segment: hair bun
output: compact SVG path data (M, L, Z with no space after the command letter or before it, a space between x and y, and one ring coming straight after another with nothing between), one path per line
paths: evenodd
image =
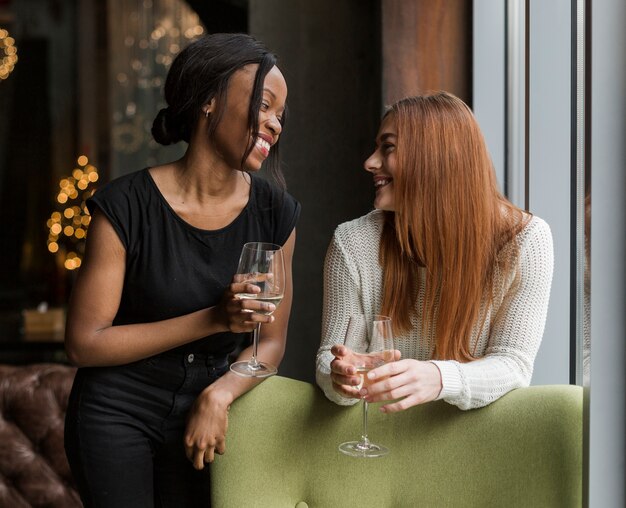
M181 139L173 125L170 109L169 108L164 108L159 111L153 123L151 131L153 137L157 143L164 145L169 145L177 142Z

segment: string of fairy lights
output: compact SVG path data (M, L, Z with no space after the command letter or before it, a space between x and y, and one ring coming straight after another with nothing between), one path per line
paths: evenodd
M8 31L5 29L0 29L0 80L6 80L13 70L18 60L17 51L14 38L10 36Z
M47 246L50 253L62 256L63 266L68 270L75 270L81 266L87 232L91 217L86 206L86 201L95 191L95 185L99 178L97 167L90 164L88 159L84 154L77 158L77 167L72 171L71 175L60 180L59 185L59 190L56 196L56 202L59 209L53 212L47 222L48 232Z

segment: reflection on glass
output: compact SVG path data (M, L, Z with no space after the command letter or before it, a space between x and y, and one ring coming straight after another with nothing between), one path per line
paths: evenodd
M584 207L584 247L585 253L584 276L584 292L583 296L584 302L583 327L583 386L589 386L590 376L590 359L591 353L590 324L590 292L591 276L590 272L591 264L591 244L590 240L591 200L590 187L587 185Z
M109 0L108 5L109 18L120 21L109 25L110 73L112 84L110 96L111 106L111 137L112 149L110 165L110 176L122 174L130 168L157 164L159 160L181 157L184 148L181 144L164 148L153 141L150 130L155 113L165 105L162 96L162 86L168 68L179 51L192 41L206 32L198 16L184 0L156 0L149 2L129 2L122 0Z

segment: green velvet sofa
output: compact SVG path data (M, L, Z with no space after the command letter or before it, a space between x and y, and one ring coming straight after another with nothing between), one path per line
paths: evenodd
M342 407L328 401L317 386L275 375L235 402L231 407L226 453L217 457L211 468L212 508L261 508L416 507L503 508L580 507L582 503L582 388L568 385L538 386L514 390L486 408L464 411L440 401L427 404L394 414L381 414L375 405L370 406L369 435L392 450L389 455L381 458L352 458L337 452L338 443L360 437L361 411L360 406Z

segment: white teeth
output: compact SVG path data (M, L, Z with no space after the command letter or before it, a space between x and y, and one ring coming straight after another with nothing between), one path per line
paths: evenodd
M381 187L387 185L392 180L386 179L382 179L374 182L375 189L376 188Z
M256 143L258 146L269 152L271 147L270 143L263 139L259 137L258 139L257 137Z

